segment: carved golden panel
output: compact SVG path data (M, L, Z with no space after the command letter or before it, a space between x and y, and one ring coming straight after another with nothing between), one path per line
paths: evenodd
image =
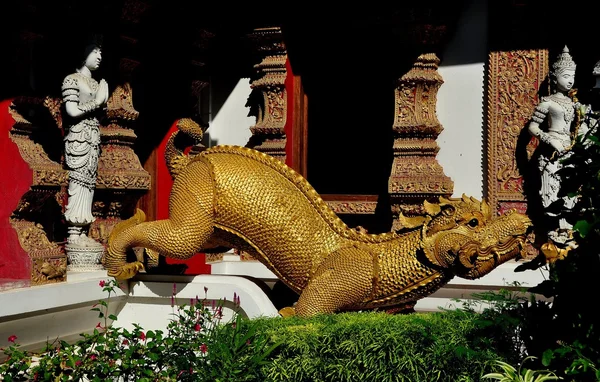
M538 93L541 85L548 73L548 51L544 49L528 50L500 51L490 53L489 59L487 120L487 161L488 165L487 182L487 198L495 212L499 214L510 208L515 208L521 212L526 211L526 200L523 190L523 180L517 165L517 150L526 150L526 147L518 147L518 142L524 128L528 122L538 101Z

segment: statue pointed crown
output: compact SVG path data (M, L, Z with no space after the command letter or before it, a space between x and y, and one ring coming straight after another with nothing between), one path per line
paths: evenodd
M553 64L552 66L554 73L567 69L572 70L576 70L576 65L572 58L572 56L570 55L568 47L565 45L561 53Z

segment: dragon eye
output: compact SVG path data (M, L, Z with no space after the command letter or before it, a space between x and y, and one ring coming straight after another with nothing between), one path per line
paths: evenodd
M477 227L478 225L478 220L475 218L474 218L470 220L467 224L471 227Z

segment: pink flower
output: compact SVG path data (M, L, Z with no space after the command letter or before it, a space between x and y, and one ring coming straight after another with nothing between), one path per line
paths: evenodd
M200 331L201 327L199 323L196 323L194 327L194 329L196 332Z
M206 344L203 343L202 345L201 343L200 350L204 355L206 353L208 349Z
M129 343L128 339L124 339L122 342L123 345L128 345Z
M204 289L205 295L207 293L208 289L205 285Z
M246 345L250 345L251 343L250 339L249 341L248 339L246 342Z
M144 341L146 338L146 336L144 332L140 332L139 337L140 339Z
M103 328L100 322L99 321L95 328L103 329L101 328Z
M76 368L77 367L81 365L82 363L82 361L81 360L77 360L75 363Z
M12 343L15 343L16 339L17 341L17 337L16 335L12 335L8 337L8 341Z
M173 295L176 295L177 293L177 288L176 283L173 283Z
M97 356L95 354L92 354L92 356L91 354L89 358L91 358L89 359L93 361L97 359Z
M104 287L106 283L105 280L101 280L99 283L99 286L103 288Z

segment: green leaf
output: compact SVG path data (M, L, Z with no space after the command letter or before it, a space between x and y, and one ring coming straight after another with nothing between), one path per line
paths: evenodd
M117 316L112 314L108 316L108 318L114 321L118 320L117 319Z
M543 353L542 358L542 364L547 367L549 366L551 362L554 357L554 352L550 349L548 349Z
M574 228L579 233L582 238L585 238L593 227L591 223L586 220L580 220L575 223Z

